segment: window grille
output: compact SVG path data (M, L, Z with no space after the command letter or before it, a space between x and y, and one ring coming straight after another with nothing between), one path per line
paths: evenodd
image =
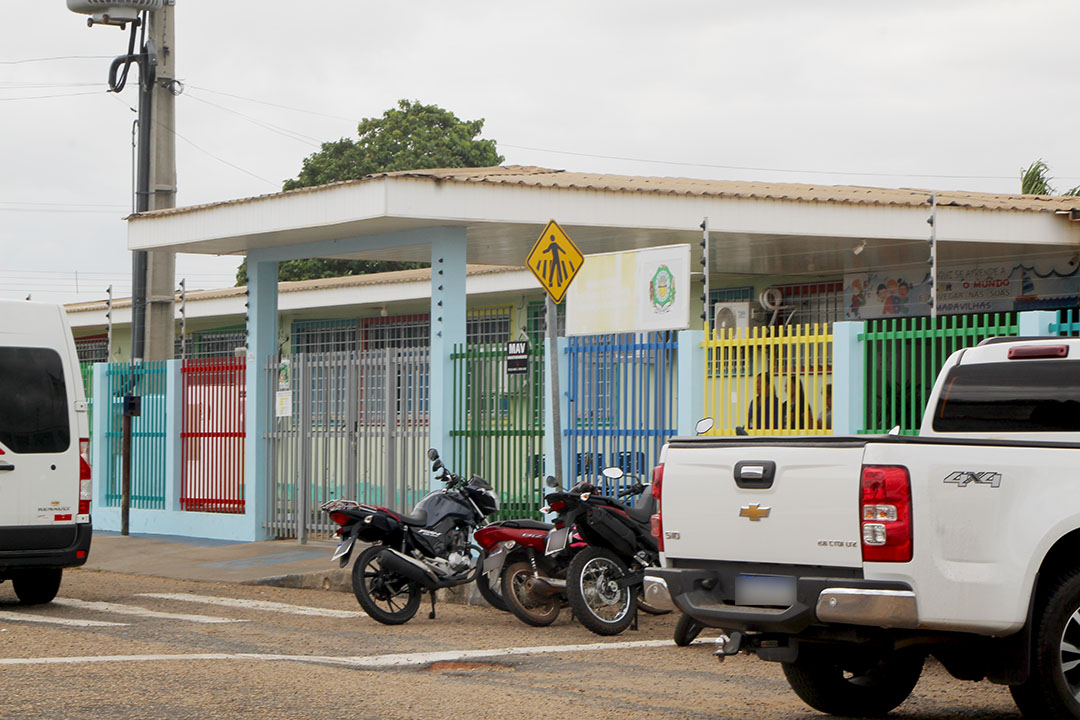
M183 357L190 358L235 357L237 347L246 347L247 338L246 329L224 329L198 332L176 337L174 343L174 357L179 358Z
M530 345L542 344L547 334L546 313L546 302L531 302L528 306L527 333ZM560 337L565 335L565 306L561 304L556 306L556 313L558 325L557 333Z
M292 323L292 353L319 353L349 351L356 349L359 332L358 320L353 319L341 320L297 320Z
M108 341L107 336L96 336L86 338L76 339L75 342L78 358L81 363L87 363L108 362Z
M479 308L468 311L466 331L466 338L467 344L472 345L483 343L505 343L512 339L511 318L511 308L507 306L500 307Z
M843 320L844 307L843 300L843 280L831 280L819 282L779 285L774 286L782 292L784 308L778 313L776 324L811 324L818 323L831 326L835 322Z

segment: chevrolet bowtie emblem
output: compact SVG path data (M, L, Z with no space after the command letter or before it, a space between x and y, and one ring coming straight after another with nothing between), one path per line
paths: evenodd
M762 507L757 504L752 504L754 505L742 506L740 510L739 516L748 518L752 521L757 522L764 518L769 516L771 509L770 507Z

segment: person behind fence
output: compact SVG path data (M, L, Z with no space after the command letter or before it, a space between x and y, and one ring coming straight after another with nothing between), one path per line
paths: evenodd
M755 397L749 405L747 425L747 429L778 429L782 416L780 401L773 392L768 374L762 372L757 375Z
M802 430L809 429L814 421L810 412L806 396L797 376L793 374L789 377L787 393L787 400L782 404L781 421L784 427Z

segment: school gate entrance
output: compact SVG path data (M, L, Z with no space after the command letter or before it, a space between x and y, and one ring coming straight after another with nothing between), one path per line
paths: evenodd
M345 498L407 512L430 488L430 467L425 455L429 445L430 351L428 347L386 348L372 350L316 353L298 353L269 360L264 365L270 395L267 439L267 529L279 538L329 537L336 528L319 506L328 499Z

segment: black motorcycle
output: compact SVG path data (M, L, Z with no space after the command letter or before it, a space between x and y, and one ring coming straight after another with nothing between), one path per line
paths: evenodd
M353 590L361 606L375 620L388 625L404 624L416 614L424 591L431 597L431 618L435 617L436 589L466 584L478 578L483 564L484 550L470 542L474 529L485 524L487 517L498 511L500 502L489 484L477 475L466 481L445 469L435 448L427 452L437 478L446 484L444 488L430 493L419 501L410 515L403 515L384 507L362 504L347 500L331 500L320 506L340 528L336 531L342 540L333 556L345 568L356 541L373 543L359 554L352 571Z
M649 492L636 507L625 504L618 499L600 494L596 486L584 481L567 492L555 492L546 496L548 507L558 514L547 544L547 553L560 552L565 546L571 528L575 527L588 546L575 554L568 567L566 577L567 598L576 617L590 630L600 635L615 635L625 630L635 620L646 567L659 563L658 541L650 533L650 520L655 511L656 500ZM618 496L642 495L649 487L636 481ZM602 472L610 481L622 480L623 472L617 468L608 468Z

